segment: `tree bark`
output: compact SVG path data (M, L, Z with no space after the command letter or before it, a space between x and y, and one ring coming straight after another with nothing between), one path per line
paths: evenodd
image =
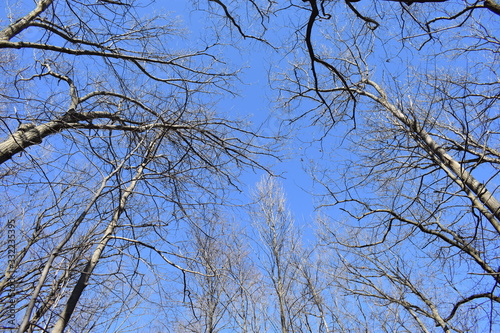
M65 126L63 122L59 121L50 121L50 122L36 126L23 125L7 139L4 142L0 143L0 165L12 158L13 155L20 152L33 145L41 143L44 138L50 135L61 131Z
M128 187L122 191L119 203L114 212L113 216L106 229L100 241L86 265L71 293L68 300L57 321L52 331L54 333L63 333L70 320L78 302L82 295L107 245L114 233L129 198L132 194L138 182L142 179L145 168L150 161L161 141L163 135L160 133L152 140L141 164L138 168Z
M120 199L120 202L114 213L113 217L108 226L102 238L80 276L80 277L72 291L70 296L62 311L58 320L52 330L53 333L63 333L75 309L78 302L82 295L84 290L88 284L93 272L99 261L103 252L105 249L115 230L122 213L125 209L125 206L137 183L142 177L144 169L147 163L146 161L138 169L133 179L128 187L123 192Z
M31 12L15 22L15 23L11 24L1 31L0 32L0 41L8 41L25 29L28 25L44 11L55 1L53 0L42 0L38 2L38 3L35 9L31 11Z
M367 81L380 95L379 97L365 91L358 91L359 94L367 96L375 100L395 116L404 126L406 131L410 133L418 144L429 153L429 156L435 160L445 172L451 171L451 178L466 192L473 203L490 222L490 223L500 235L500 203L486 187L482 184L459 163L442 148L416 121L408 117L397 107L389 102L385 93L374 81ZM482 205L487 209L482 209Z
M484 2L484 6L488 9L494 13L498 15L500 15L500 5L494 0L485 0Z

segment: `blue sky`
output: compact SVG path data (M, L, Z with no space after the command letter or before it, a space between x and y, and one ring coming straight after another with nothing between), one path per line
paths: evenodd
M289 59L285 58L282 54L270 47L254 40L235 37L240 42L233 48L226 49L224 55L229 64L233 64L237 67L244 66L239 77L244 84L237 87L237 96L221 100L217 108L228 114L250 119L255 128L259 128L263 135L275 135L280 132L286 131L291 133L285 144L285 150L281 153L282 161L271 158L260 161L272 167L272 171L279 176L285 189L289 206L300 225L303 221L309 224L314 215L314 199L310 193L314 192L312 178L305 169L309 167L311 159L318 158L322 155L315 153L320 149L315 146L307 147L309 143L304 144L298 135L310 134L314 136L314 128L309 131L303 128L286 128L291 125L286 119L291 116L279 111L278 92L271 90L269 74L284 72L287 68ZM179 15L193 34L202 36L206 33L204 23L208 22L204 14L192 10L191 2L166 1L156 3L159 11L170 10L174 16ZM256 184L266 172L260 171L255 172L248 171L242 179L242 193L236 196L238 200L248 201ZM289 37L285 32L271 31L269 35L270 39L278 41ZM233 34L238 36L234 30Z
M310 227L315 214L315 193L323 192L321 186L313 183L311 176L306 170L317 166L333 174L346 159L356 159L354 152L356 145L349 146L345 136L348 131L354 136L364 132L353 129L354 122L349 120L350 108L345 109L345 122L340 121L324 136L325 127L310 125L312 117L307 116L293 124L286 121L317 106L314 102L304 100L287 108L281 108L283 95L276 89L270 88L280 86L280 74L290 74L294 64L301 62L305 63L302 75L307 78L310 67L305 49L293 47L303 45L303 35L294 33L296 29L303 28L307 20L308 11L296 9L293 13L271 18L278 21L277 27L267 32L267 37L279 47L278 51L255 40L241 38L235 30L227 27L220 28L216 25L225 21L209 20L204 13L192 10L192 2L168 1L156 1L153 8L160 14L171 10L173 16L180 15L192 35L184 40L188 48L202 47L207 41L205 34L208 29L216 29L222 43L235 43L231 46L217 49L229 68L241 69L240 80L234 83L237 95L218 95L213 98L218 101L215 109L232 118L243 118L252 121L254 128L259 128L261 134L272 136L283 130L287 137L283 144L284 149L279 153L282 159L263 158L260 162L271 167L273 172L279 175L288 199L288 206L295 217L298 228L306 231L306 239L314 229ZM315 45L319 51L336 55L345 45L335 43L345 37L344 42L368 49L365 59L362 51L353 58L365 60L369 74L394 92L396 96L395 100L401 105L407 105L410 97L418 101L423 84L412 81L412 71L422 70L432 72L439 69L446 73L469 73L473 68L469 67L469 59L472 63L478 59L458 56L454 58L447 54L426 58L421 56L427 51L437 52L449 46L430 39L424 46L425 37L402 39L400 33L410 34L419 32L402 30L407 28L405 22L382 22L374 37L370 38L359 21L349 22L339 13L330 20L319 20L315 29ZM261 170L245 170L241 179L241 192L232 194L237 203L249 203L256 184L265 173ZM397 15L404 7L396 3L363 1L355 6L362 11L375 10L381 18L392 15L398 20ZM261 29L260 23L250 16L243 17L245 30L250 34L258 34ZM370 190L371 184L364 184L358 188L358 194ZM327 77L324 70L318 69L324 74L325 84L339 82ZM369 118L358 117L357 122L360 128ZM413 4L411 10L419 16L419 4ZM4 12L11 2L0 3L0 10ZM372 111L360 103L357 111ZM439 3L434 14L431 10L428 15L441 14ZM402 43L414 43L416 47L401 47ZM175 40L175 47L183 47L183 41ZM478 70L479 76L487 72L486 67ZM149 6L142 14L152 15ZM250 221L249 216L243 216L242 221ZM359 38L355 43L347 37ZM22 13L24 9L19 6L16 10ZM333 223L338 216L331 214ZM459 39L456 43L460 45L465 40ZM450 6L459 2L450 0ZM369 195L378 195L374 189ZM30 51L25 51L26 56L30 58ZM497 183L491 182L493 188L497 187ZM423 45L422 52L416 49ZM410 187L409 193L416 189ZM485 11L480 15L489 15Z
M243 67L240 77L244 85L238 86L238 96L230 98L224 96L216 107L228 114L233 114L244 118L249 117L256 127L261 127L263 134L273 134L282 127L290 133L281 161L270 159L261 162L272 166L272 170L281 177L289 202L289 206L299 222L309 222L314 214L314 197L310 194L321 190L318 186L314 187L310 175L304 170L324 161L328 161L328 155L332 144L337 144L343 132L351 126L353 122L340 123L322 143L313 141L322 135L320 127L304 127L308 120L294 124L288 129L286 119L283 127L281 121L292 116L279 109L278 91L270 89L269 73L274 74L286 72L293 61L304 59L304 55L296 52L284 54L254 40L239 38L235 29L230 39L223 36L231 30L226 27L220 30L223 42L232 42L240 40L234 48L226 48L223 55L230 66ZM446 64L441 60L420 58L419 52L414 49L400 47L399 31L382 25L379 30L383 34L394 34L393 43L375 44L380 49L368 59L374 64L372 71L374 77L389 83L395 78L405 81L409 74L408 67L438 67ZM191 47L196 47L196 41L201 41L205 36L207 26L213 28L216 23L209 21L204 13L194 10L190 1L156 1L153 6L146 9L143 15L152 15L151 7L158 13L170 12L174 16L179 16L194 36L199 35L198 39L194 38L186 38L186 42L191 43ZM297 10L297 22L291 22L293 15L271 18L281 23L280 29L267 31L267 37L281 47L278 43L302 42L301 36L294 36L292 32L296 28L304 25L307 19L307 12ZM243 186L242 201L248 200L249 194L264 172L260 171L254 174L250 170L242 180ZM258 22L253 22L251 17L242 17L245 24L254 23L245 27L249 33L257 33L262 30ZM399 12L401 7L398 3L384 4L381 8ZM7 1L0 4L0 11L9 12L8 7L15 1ZM358 9L363 10L374 5L365 1L356 5ZM351 28L350 23L334 16L339 25ZM318 32L329 31L325 21L325 26L319 25L314 29ZM23 7L19 5L14 9L20 13L28 11L29 6ZM431 41L424 47L439 48L438 44ZM329 42L318 42L318 46L331 47ZM352 24L352 29L357 29L361 26L357 22ZM411 7L415 12L419 11L418 3ZM300 108L307 110L309 106L303 103ZM290 111L301 113L300 109ZM464 62L464 68L468 65Z

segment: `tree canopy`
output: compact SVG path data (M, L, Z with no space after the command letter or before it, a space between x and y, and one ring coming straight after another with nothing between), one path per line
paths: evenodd
M348 1L305 0L279 1L193 1L184 5L134 0L16 0L1 5L0 32L0 233L2 272L0 276L1 329L22 332L340 332L494 332L499 329L500 235L500 107L500 5L496 0ZM313 215L295 218L301 207L289 207L281 182L289 181L284 165L305 169L314 187L292 194L304 202L314 199L316 208ZM265 174L257 184L247 182L260 174Z

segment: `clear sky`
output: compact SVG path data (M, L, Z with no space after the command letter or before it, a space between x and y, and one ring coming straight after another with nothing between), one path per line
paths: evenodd
M278 158L262 156L259 162L279 176L288 200L288 206L305 238L312 239L312 225L319 197L314 195L326 191L312 179L311 169L319 179L327 174L344 186L343 181L358 181L348 194L359 195L363 204L352 203L353 211L344 212L343 218L354 224L374 223L373 229L358 228L365 239L350 238L355 242L376 239L386 230L389 238L396 239L394 249L408 245L414 251L403 251L393 256L422 275L422 284L434 293L432 283L442 283L443 289L455 287L440 277L439 264L433 266L436 276L434 280L425 281L426 265L433 262L448 245L434 240L434 236L421 233L413 236L418 227L394 218L398 230L408 233L408 239L399 240L398 231L391 230L393 221L390 214L374 214L359 220L348 215L371 210L366 203L401 211L401 216L417 220L421 218L435 227L443 221L453 227L461 223L467 228L475 228L470 223L475 217L467 200L452 193L460 191L439 167L438 161L426 156L422 147L391 113L359 93L355 110L352 101L345 103L340 94L326 90L342 85L339 78L317 64L324 95L319 96L312 89L303 93L302 89L314 86L304 39L304 32L310 12L305 2L297 0L292 7L277 12L269 18L275 21L266 32L254 16L238 12L245 33L256 36L263 32L271 46L251 38L243 38L224 18L208 17L202 6L218 6L214 1L200 2L197 9L189 1L159 0L144 9L136 9L144 18L159 12L177 16L186 27L184 39L171 39L175 48L199 49L212 42L218 35L221 46L213 49L228 68L242 71L232 87L224 87L235 93L204 97L222 117L248 119L262 136L284 135ZM459 128L463 117L466 124L478 123L478 132L482 131L479 116L499 110L486 106L484 112L469 122L470 108L479 97L465 98L471 105L447 107L460 98L435 97L446 88L460 96L476 89L467 82L473 75L493 86L498 83L498 57L461 51L481 32L468 30L469 37L453 36L454 30L445 28L441 33L446 36L439 40L422 32L423 27L411 20L419 18L422 22L462 7L464 2L452 0L447 8L442 4L425 4L436 10L423 10L422 4L405 5L394 2L365 0L354 4L360 13L372 14L380 20L380 25L374 33L343 4L327 1L328 5L339 10L317 20L313 36L315 50L331 63L342 64L341 72L349 74L350 83L364 92L375 92L361 77L374 79L388 92L392 103L409 114L445 120ZM266 172L262 170L243 170L239 193L235 191L231 198L243 205L251 201L255 185ZM460 129L428 125L436 140L457 149L462 140ZM33 1L6 0L0 4L0 12L17 17L32 9ZM467 280L459 286L467 293L472 288L468 270L453 266L454 262L443 259L447 254L439 258L452 271L456 268L458 273L449 277ZM488 164L489 170L479 168L472 170L482 182L491 178L488 185L498 189L498 170ZM287 79L306 84L292 88L301 98L285 105L284 100L291 95L286 93ZM354 169L352 179L336 171L350 172L348 162L359 162L363 156L372 167ZM463 83L463 91L457 92L445 85L453 80ZM334 119L330 119L321 100L322 96L332 104L330 111ZM176 230L164 221L168 230L161 230L175 239ZM427 210L426 203L441 210L443 217ZM168 210L159 210L158 216L176 219ZM473 18L490 17L491 13L475 11ZM393 168L389 160L402 167L392 174L384 171ZM445 134L458 141L456 145L446 142ZM336 228L337 215L331 214L332 229ZM384 248L381 252L389 258L392 250ZM412 260L413 256L425 254L424 260ZM416 296L408 292L408 299L417 303ZM23 54L31 60L31 50L26 50ZM304 117L294 122L289 121L305 113ZM500 28L489 29L498 36ZM187 231L179 243L190 237ZM413 104L421 108L413 114ZM443 203L438 200L442 197L450 198ZM64 140L55 134L52 140ZM243 216L243 222L249 221L251 217ZM491 243L484 248L491 249L495 244ZM65 158L74 158L71 151ZM136 216L140 220L143 216L140 211ZM183 225L180 234L189 228ZM43 144L51 145L48 138ZM473 234L471 244L477 240ZM387 259L388 266L394 263Z
M272 78L278 74L286 71L291 57L286 57L278 50L254 40L238 38L237 33L233 32L239 42L235 47L226 49L224 55L230 64L243 67L239 77L243 84L236 89L238 95L231 98L221 100L217 108L229 114L251 119L254 127L260 128L262 134L271 136L286 132L290 134L284 146L284 151L280 152L281 160L270 158L261 160L264 164L272 167L272 172L279 175L286 192L289 206L299 225L303 222L309 223L314 215L314 197L310 194L314 191L312 179L307 170L315 160L321 158L321 148L309 141L314 136L318 136L319 132L312 129L298 128L289 122L290 114L285 114L279 109L278 92L270 87ZM180 1L160 1L155 4L160 12L166 10L172 11L173 16L179 15L194 35L204 36L207 20L203 14L192 10L192 3ZM249 171L242 179L243 186L241 195L237 195L238 200L248 201L256 184L266 172L260 171ZM285 31L270 31L268 38L278 42L290 37L285 35Z

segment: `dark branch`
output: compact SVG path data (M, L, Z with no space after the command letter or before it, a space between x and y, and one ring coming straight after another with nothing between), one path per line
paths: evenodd
M310 59L311 59L311 70L313 75L314 81L314 86L316 93L320 99L322 103L326 106L329 111L332 121L335 121L333 115L331 108L322 95L320 91L316 68L315 64L318 63L322 65L340 79L347 92L348 92L352 99L354 104L353 109L356 110L356 99L353 92L349 86L346 80L342 74L333 66L327 62L319 58L315 54L314 49L312 43L312 31L316 20L319 15L319 11L317 3L317 0L304 0L304 2L309 2L311 6L311 13L307 24L305 40Z
M455 304L449 316L445 319L443 319L447 322L451 320L460 306L474 300L482 298L486 298L494 301L500 303L500 297L496 296L492 293L483 293L479 294L475 294L461 300Z

